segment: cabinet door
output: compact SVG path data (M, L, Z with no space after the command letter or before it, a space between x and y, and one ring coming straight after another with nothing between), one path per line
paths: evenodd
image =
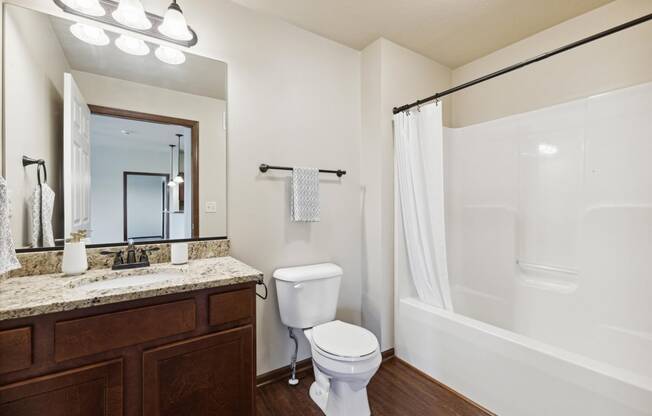
M115 360L63 372L39 377L0 387L0 416L121 416L123 411L122 398L122 360Z
M226 416L230 415L239 416L254 415L254 391L255 385L254 360L253 327L251 325L166 345L147 351L143 355L143 416Z

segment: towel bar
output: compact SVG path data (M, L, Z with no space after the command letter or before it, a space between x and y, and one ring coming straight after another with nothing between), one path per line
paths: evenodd
M294 169L291 167L277 166L273 166L265 164L260 164L259 169L262 173L266 173L269 169L276 170L280 170L291 171ZM339 177L341 177L347 173L346 170L333 170L319 169L320 174L321 173L331 173L335 174Z

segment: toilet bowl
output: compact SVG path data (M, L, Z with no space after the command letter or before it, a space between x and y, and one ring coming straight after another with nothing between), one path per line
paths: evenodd
M274 272L281 319L290 329L290 336L296 341L292 329L303 329L311 347L315 381L310 388L310 396L327 416L363 416L370 415L366 387L381 364L381 355L378 342L374 334L364 328L340 321L335 319L340 283L344 272L339 266L332 263L319 264L278 269ZM292 374L289 384L294 385L299 381ZM292 364L293 369L296 357L296 343Z
M310 388L310 397L321 409L328 416L365 416L370 414L366 388L369 382L378 369L381 363L381 355L376 337L369 331L363 328L336 320L303 331L310 344L315 376L315 380Z

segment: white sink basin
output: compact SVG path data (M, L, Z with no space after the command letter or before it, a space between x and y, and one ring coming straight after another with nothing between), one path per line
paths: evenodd
M135 286L142 286L180 279L184 277L183 273L175 272L158 272L156 273L118 277L97 281L85 283L77 286L77 288L88 291L106 290L123 288Z

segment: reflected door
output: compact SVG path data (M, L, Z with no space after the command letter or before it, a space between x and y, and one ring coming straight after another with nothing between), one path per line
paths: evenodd
M79 230L89 230L91 221L90 198L91 177L90 156L90 109L70 73L64 73L64 125L63 148L64 198L64 230L66 239L73 232Z
M170 175L154 173L124 172L124 240L132 239L136 241L158 240L166 238L168 226L166 219L168 196L166 186Z

